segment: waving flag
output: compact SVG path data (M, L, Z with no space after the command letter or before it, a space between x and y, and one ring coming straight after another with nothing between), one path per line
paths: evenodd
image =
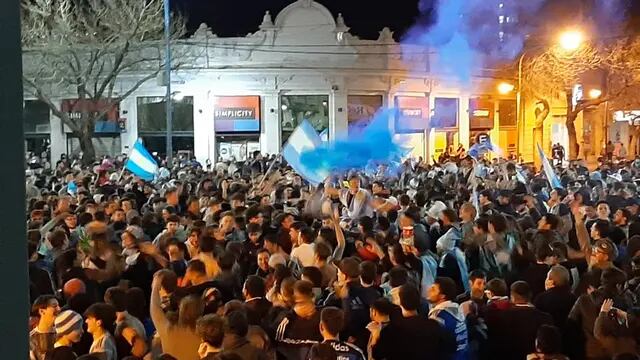
M536 144L537 146L538 154L541 160L544 172L550 185L552 189L559 188L563 188L559 178L555 173L549 161L540 145Z
M297 173L311 184L316 185L324 181L329 174L329 172L316 168L312 169L304 165L301 161L301 153L313 150L317 148L322 144L322 140L310 123L306 120L303 120L294 131L289 138L286 144L283 148L282 153L283 157L288 163Z
M146 149L139 139L135 144L128 157L125 168L137 176L147 181L153 181L158 169L157 163L155 160Z

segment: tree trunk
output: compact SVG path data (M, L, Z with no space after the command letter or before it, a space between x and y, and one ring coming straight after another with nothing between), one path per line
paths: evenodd
M579 152L579 148L577 140L577 135L575 125L575 120L578 115L571 111L567 113L566 124L567 129L568 133L569 143L569 149L568 155L570 160L576 159Z
M535 113L536 117L534 127L534 148L539 144L544 148L543 140L544 138L544 123L550 112L550 108L549 103L546 99L541 99L536 105L543 105L542 109L538 108L535 109ZM540 160L538 156L534 156L534 163L539 169L540 165Z
M640 138L640 126L631 125L631 137L629 145L629 148L627 156L628 159L631 160L635 159L636 156L638 151L638 147L637 145Z
M578 112L573 109L573 99L571 91L567 91L566 96L566 104L567 108L566 119L566 125L568 133L569 142L568 157L569 160L573 160L576 159L579 152L579 149L577 139L577 135L575 125L575 121L577 117Z
M92 165L95 160L95 149L92 140L93 136L92 132L83 131L78 137L79 141L80 147L83 153L82 160L81 158L83 166L88 166Z

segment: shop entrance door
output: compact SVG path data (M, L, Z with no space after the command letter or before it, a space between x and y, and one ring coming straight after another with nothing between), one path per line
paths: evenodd
M241 137L235 136L219 136L216 138L217 150L217 156L219 161L228 161L232 160L239 161L245 161L251 158L254 151L260 151L260 147L259 138L256 136Z

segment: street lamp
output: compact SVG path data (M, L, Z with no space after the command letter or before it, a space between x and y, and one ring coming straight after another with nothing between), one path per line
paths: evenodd
M602 95L602 91L599 89L591 89L588 94L591 99L598 99Z
M503 95L505 95L509 93L514 90L515 86L513 84L505 82L501 82L498 86L497 88L499 93Z
M561 48L567 51L574 51L578 49L582 44L584 40L582 32L575 30L570 30L562 33L559 38L559 44Z
M575 51L584 43L584 37L582 32L578 30L569 30L560 34L559 39L559 46L566 51ZM516 98L516 109L519 129L524 133L524 125L520 123L523 119L521 99L522 97L522 73L523 61L527 53L525 50L521 55L518 62L518 78ZM518 145L521 143L518 140Z

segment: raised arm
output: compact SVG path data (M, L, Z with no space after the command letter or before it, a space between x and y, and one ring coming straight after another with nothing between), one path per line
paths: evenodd
M344 233L340 225L339 211L336 207L333 212L333 219L334 227L336 235L336 239L338 244L333 254L333 260L337 261L341 260L346 246L346 241Z
M574 224L575 226L577 238L580 245L580 248L586 259L589 260L591 255L591 246L589 234L584 221L585 216L580 207L578 206L572 206L571 210L574 216L575 222Z
M166 333L169 325L169 321L166 316L161 306L161 300L159 292L160 288L160 275L156 274L153 279L152 286L150 302L150 315L154 325L160 334Z

